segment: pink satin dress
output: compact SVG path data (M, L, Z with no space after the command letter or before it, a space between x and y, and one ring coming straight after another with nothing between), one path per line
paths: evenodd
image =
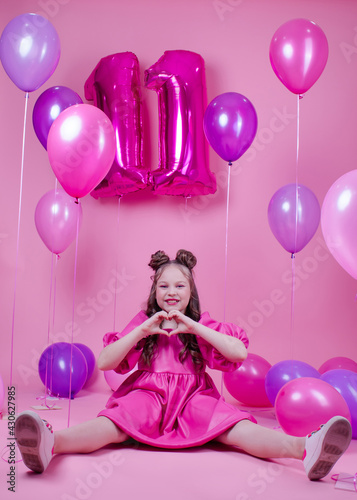
M250 414L227 403L219 393L212 379L204 369L198 373L189 354L182 364L179 359L182 343L177 335L170 337L159 335L158 342L158 353L149 367L140 360L141 351L133 347L115 371L122 374L129 372L138 364L138 370L132 373L120 386L109 399L104 410L97 415L107 417L130 436L140 442L162 448L183 448L201 445L215 438L241 420L246 419L257 422ZM232 371L238 368L239 364L228 361L215 349L201 338L196 338L207 367L224 371ZM231 323L219 323L210 318L209 313L203 313L200 320L202 324L215 330L238 338L248 345L248 340L244 331ZM107 333L104 338L105 346L119 339L148 318L142 310L121 333Z

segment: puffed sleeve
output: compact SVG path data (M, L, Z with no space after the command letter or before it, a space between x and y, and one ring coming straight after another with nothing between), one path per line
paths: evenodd
M240 367L241 363L237 362L232 362L228 360L216 349L210 344L200 337L197 336L197 341L203 357L209 368L215 369L226 372L234 371ZM239 327L231 323L221 323L216 321L211 318L208 312L204 312L201 316L199 323L200 323L214 330L237 338L243 342L246 348L248 347L249 341L245 331Z
M146 314L142 311L140 311L121 332L113 332L105 334L103 338L103 348L110 344L118 340L123 337L131 331L136 327L143 323L147 318ZM137 363L140 357L142 350L140 347L140 342L132 347L132 348L118 366L113 370L119 374L123 374L127 373L133 369Z

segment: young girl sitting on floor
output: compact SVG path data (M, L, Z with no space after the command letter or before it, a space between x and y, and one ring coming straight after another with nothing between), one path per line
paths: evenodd
M163 252L159 251L152 255L149 265L155 272L146 311L141 311L121 333L108 333L104 338L105 346L98 359L98 367L102 370L115 370L119 373L127 373L138 364L138 370L131 374L111 396L104 410L94 419L53 433L51 427L34 412L27 410L18 416L15 423L15 435L25 466L36 472L43 472L47 467L53 454L78 453L89 453L112 443L120 443L131 437L142 443L162 448L182 448L198 446L213 440L239 448L252 455L263 458L294 458L302 460L309 479L316 480L325 477L348 447L352 433L349 421L337 415L307 437L295 437L258 425L251 415L225 402L205 370L206 366L223 371L234 371L246 359L248 340L244 331L232 324L215 322L206 312L201 315L198 295L192 272L197 260L191 252L179 250L173 261Z

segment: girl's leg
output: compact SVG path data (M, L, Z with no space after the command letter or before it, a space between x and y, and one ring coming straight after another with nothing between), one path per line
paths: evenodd
M247 419L241 421L215 439L224 444L236 446L250 454L260 458L293 458L302 459L305 447L305 438L290 436L254 423Z
M54 432L54 454L59 453L90 453L112 443L120 443L128 439L128 435L122 431L108 418L101 416L96 418L68 428Z

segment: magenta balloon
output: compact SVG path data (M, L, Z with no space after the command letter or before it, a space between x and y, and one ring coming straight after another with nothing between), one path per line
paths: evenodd
M43 147L47 150L47 140L49 131L51 126L54 121L62 111L75 104L80 104L83 102L79 95L68 87L60 86L56 86L45 90L38 98L34 106L32 116L34 129L37 136Z
M78 203L63 190L52 190L43 195L36 206L35 215L35 222L36 228L42 240L49 250L55 254L59 254L66 250L71 243L75 240L77 232L77 220L78 222L78 231L82 221L82 208L80 203Z
M335 358L331 358L322 364L318 370L320 374L322 374L328 371L336 369L344 369L352 371L357 373L357 362L349 358L345 357L333 357Z
M271 230L275 237L285 250L293 254L297 253L304 248L314 235L318 227L320 219L320 208L319 203L314 193L306 187L300 184L296 188L296 184L288 184L279 189L273 196L270 201L268 208L268 219ZM296 214L296 204L299 208Z
M326 36L320 27L313 22L305 19L295 19L287 22L280 26L273 36L270 46L270 62L275 73L282 83L293 93L298 94L302 94L309 90L318 79L322 73L326 65L328 57L328 44Z
M335 181L328 191L323 201L321 215L321 223L322 231L326 244L334 258L342 267L349 274L357 280L357 170L353 170L345 174Z
M272 365L262 357L258 355L249 353L246 359L238 369L232 372L225 372L223 376L225 386L230 394L239 401L249 406L258 407L268 407L272 406L265 392L265 377Z
M114 161L107 175L91 194L94 198L118 196L146 188L148 181L148 167L143 166L143 137L141 87L139 62L135 54L131 52L124 52L111 55L101 59L85 83L85 96L87 100L91 101L109 117L114 127L116 138L116 152Z
M153 65L145 71L145 87L156 91L158 95L159 109L159 167L150 174L150 182L155 193L161 195L175 195L190 196L210 194L216 192L216 178L209 168L209 156L208 145L205 140L202 124L207 101L204 60L199 54L184 50L168 51Z
M116 391L118 388L122 383L126 379L135 371L137 370L137 367L136 367L128 373L122 374L117 373L113 370L109 370L104 372L104 376L105 380L108 385L112 390L112 391Z
M278 393L283 386L290 381L297 378L306 377L320 378L320 373L313 367L307 363L297 360L283 360L273 365L268 372L265 379L265 388L267 396L272 405L274 405Z
M99 108L86 104L77 104L66 109L56 118L51 127L48 135L47 148L50 164L59 182L69 195L78 198L85 196L93 190L107 174L114 160L116 147L114 129L109 118Z
M357 438L357 373L344 369L335 369L325 372L321 377L321 379L328 383L340 393L346 402L350 411L351 416L352 434L353 438Z
M204 131L207 139L211 146L222 159L228 162L232 162L240 158L249 147L253 141L257 131L257 115L253 105L246 97L238 93L233 92L229 92L220 95L213 99L209 104L205 112L204 119Z
M52 395L68 398L70 394L72 399L82 388L87 378L88 370L86 360L82 352L77 347L72 344L64 342L58 342L51 345L45 349L41 355L39 362L39 374L42 382Z
M3 31L0 40L0 58L6 72L15 85L22 90L26 92L30 92L39 88L52 75L58 64L60 56L60 43L58 35L55 29L49 20L37 14L28 13L17 16L8 23Z
M321 379L306 377L302 377L290 381L281 388L276 398L275 405L276 416L279 424L285 433L292 435L302 437L317 429L320 425L325 423L331 418L338 415L347 418L351 423L351 415L347 403L338 391L328 383Z

